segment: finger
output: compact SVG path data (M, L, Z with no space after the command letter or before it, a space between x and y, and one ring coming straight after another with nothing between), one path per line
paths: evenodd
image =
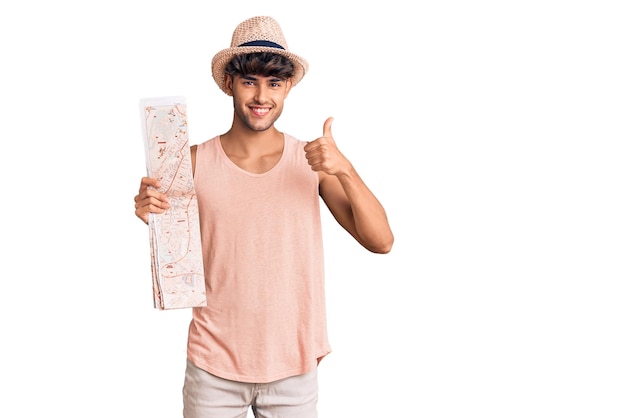
M309 167L310 165L311 170L316 171L321 171L321 164L318 162L314 162L316 163L309 162Z
M162 194L159 193L158 195L147 197L143 202L144 206L148 204L152 207L156 207L165 210L169 209L170 207L169 201L166 195Z
M169 198L164 194L151 190L146 190L145 192L135 197L135 207L138 208L149 206L153 206L159 208L161 208L165 210L170 208Z
M136 204L135 205L135 213L137 217L141 218L144 222L148 223L149 213L160 214L166 213L170 206L166 203L158 200L152 199L148 199Z
M306 152L305 157L306 158L309 165L312 165L317 162L323 159L323 155L319 148L316 148Z
M143 177L141 180L140 186L140 190L145 188L152 187L156 189L158 189L161 187L161 183L158 179L149 177Z
M332 123L334 119L333 117L329 117L324 123L323 130L323 136L326 137L332 137L332 133L331 126L332 128Z
M169 208L169 199L167 195L152 189L146 189L139 194L134 197L136 207L144 206L150 204L155 204L165 208Z

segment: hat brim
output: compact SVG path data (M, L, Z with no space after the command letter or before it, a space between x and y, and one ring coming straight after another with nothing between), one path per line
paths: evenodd
M294 74L292 78L292 87L299 83L306 73L308 69L308 62L300 56L285 50L273 47L253 46L247 46L245 47L234 47L225 49L217 53L212 60L212 75L219 88L225 93L230 96L231 92L226 89L225 82L225 68L234 56L251 53L260 52L267 52L281 55L291 60L294 65Z

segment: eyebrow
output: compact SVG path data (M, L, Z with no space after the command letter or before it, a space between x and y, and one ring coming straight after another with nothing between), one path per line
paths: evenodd
M252 75L243 75L242 78L246 80L254 81L258 81L258 76ZM282 82L286 80L276 77L271 77L270 79L269 77L269 82Z

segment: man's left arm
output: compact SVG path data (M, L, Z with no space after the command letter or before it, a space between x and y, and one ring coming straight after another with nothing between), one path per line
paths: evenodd
M329 118L324 122L323 136L308 143L305 147L306 157L312 169L320 174L320 195L338 223L348 232L364 247L373 253L389 253L395 240L389 224L385 209L365 183L351 163L338 149L332 135L331 127L333 118Z

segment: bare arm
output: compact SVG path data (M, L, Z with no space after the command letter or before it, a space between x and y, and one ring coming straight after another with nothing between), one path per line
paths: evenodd
M305 147L308 162L313 170L318 172L320 177L320 195L336 220L349 233L364 247L370 251L377 253L388 253L392 247L394 239L384 208L359 175L348 159L340 153L332 136L331 127L333 118L328 118L324 124L324 131L323 136L309 143Z

